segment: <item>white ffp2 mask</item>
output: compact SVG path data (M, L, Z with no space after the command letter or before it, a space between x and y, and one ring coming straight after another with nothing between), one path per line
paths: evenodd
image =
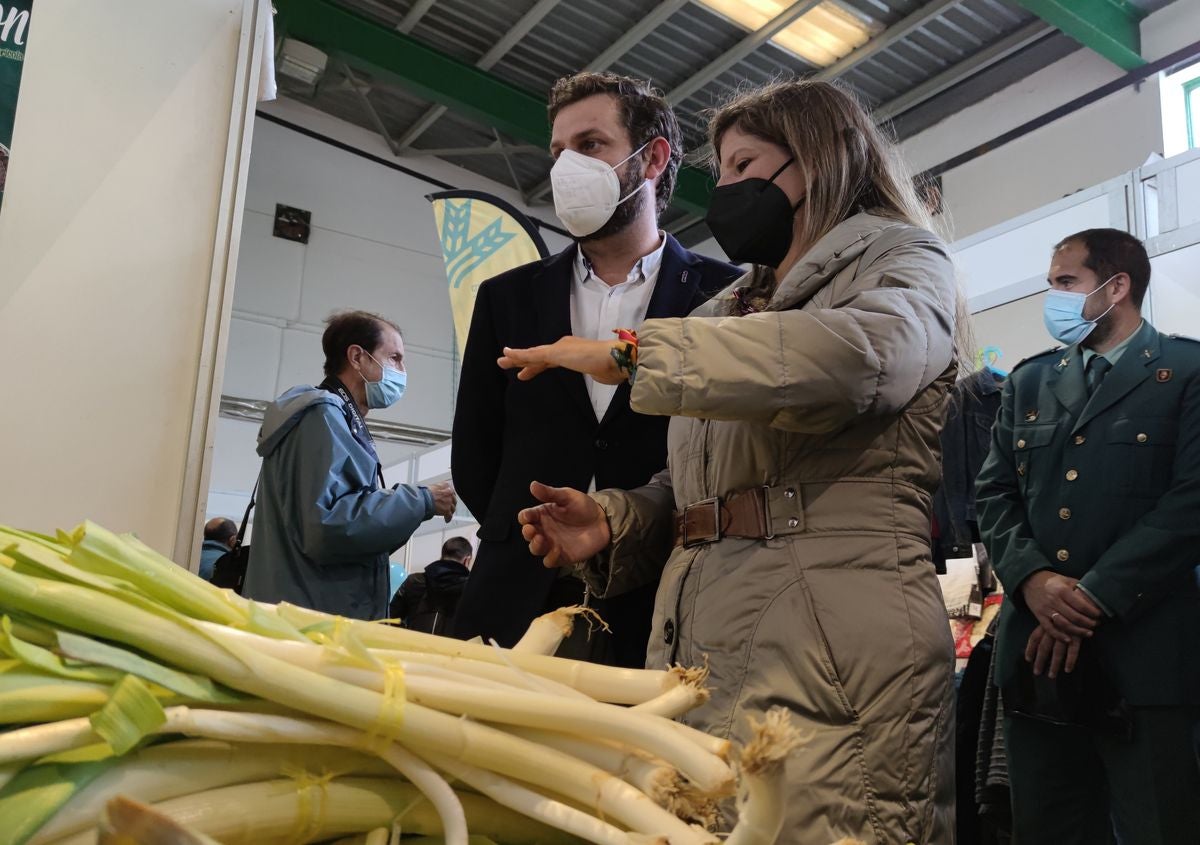
M613 167L603 161L571 150L563 150L552 168L550 175L557 215L574 237L582 237L595 233L611 218L617 206L633 197L644 185L640 185L625 197L620 197L620 182L615 169L643 151L649 142Z

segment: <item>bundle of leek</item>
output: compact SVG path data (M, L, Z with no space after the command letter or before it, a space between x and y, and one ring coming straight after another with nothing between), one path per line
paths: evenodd
M782 712L756 725L757 739L738 754L729 743L670 720L705 700L703 671L619 669L550 657L571 620L542 619L518 647L508 650L335 617L287 605L260 605L204 582L136 540L86 522L72 533L49 537L0 527L0 845L95 842L112 820L149 815L221 843L376 841L381 834L400 842L597 843L604 845L714 845L718 802L738 792L741 819L728 840L749 845L771 845L780 832L782 759L798 739ZM144 805L117 805L106 815L105 806L119 795Z

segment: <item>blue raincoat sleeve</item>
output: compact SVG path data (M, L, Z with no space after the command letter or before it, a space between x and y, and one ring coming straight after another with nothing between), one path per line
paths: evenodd
M375 483L375 459L352 436L339 409L324 403L306 412L291 436L297 459L292 469L296 495L294 500L302 512L299 516L300 542L307 558L315 563L342 564L366 560L375 555L389 554L406 542L421 523L434 515L433 498L428 488L400 485L394 490L380 490Z

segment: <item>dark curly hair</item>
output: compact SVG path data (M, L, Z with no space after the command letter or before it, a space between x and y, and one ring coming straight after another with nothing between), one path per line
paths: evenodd
M1141 241L1128 232L1110 228L1098 228L1081 231L1065 238L1055 246L1055 252L1067 244L1078 243L1086 249L1087 256L1084 260L1084 266L1093 271L1101 283L1120 273L1128 274L1130 281L1130 296L1135 306L1141 306L1150 281L1151 265L1147 252Z

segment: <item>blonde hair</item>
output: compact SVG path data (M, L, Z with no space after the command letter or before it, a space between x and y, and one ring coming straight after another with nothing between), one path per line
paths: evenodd
M861 210L896 219L934 232L936 224L919 194L915 182L893 139L880 128L853 94L834 83L808 79L779 81L736 94L713 112L707 129L714 169L719 170L721 140L732 127L787 149L801 175L806 194L797 239L804 254L837 225ZM956 298L956 355L960 368L973 366L970 316L961 288ZM774 275L769 268L756 268L751 285L775 285Z

